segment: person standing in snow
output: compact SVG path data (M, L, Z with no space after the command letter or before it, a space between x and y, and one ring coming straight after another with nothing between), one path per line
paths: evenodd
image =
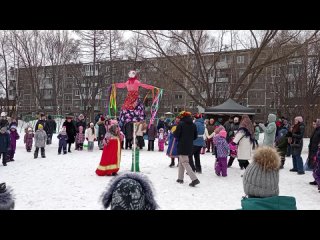
M227 133L223 128L213 139L214 144L216 147L216 154L217 158L215 168L215 173L219 176L227 177L227 157L229 154L230 149L228 144L226 140Z
M274 146L275 139L277 127L275 121L276 123L276 115L274 114L269 114L268 117L268 124L266 128L265 125L261 123L258 125L263 129L264 133L264 137L263 144L264 145L272 147Z
M45 147L47 139L47 135L43 128L42 124L38 124L37 129L38 127L38 129L35 134L35 147L34 157L35 159L38 158L39 147L41 150L41 154L42 158L45 158Z
M63 124L66 128L66 132L68 136L68 142L67 140L68 146L68 152L71 153L71 144L75 142L76 130L75 124L71 121L73 121L73 117L72 116L68 116L67 115L66 120Z
M78 133L77 131L75 142L76 140L76 148L78 151L82 151L83 149L83 145L85 138L85 134L83 132L83 126L80 125L78 129Z
M8 152L8 156L7 161L14 161L14 157L16 148L16 142L20 137L17 131L17 129L15 125L12 125L10 129L10 148L9 146L10 150Z
M25 133L24 138L24 144L25 142L27 152L31 152L33 141L34 135L33 131L31 127L29 127Z
M159 129L158 138L158 147L159 151L163 151L162 152L164 151L164 147L166 140L166 136L163 128L161 128Z
M57 137L59 140L58 155L60 155L63 148L63 154L67 154L67 143L68 137L66 131L66 127L62 127L62 128Z
M3 166L7 166L7 156L8 150L10 146L10 136L8 132L6 127L2 127L0 130L0 159L2 155L2 162Z
M184 175L184 171L186 170L188 174L192 181L188 186L196 187L194 186L200 183L200 182L193 171L189 163L189 157L192 153L193 142L198 136L197 129L191 118L191 113L184 111L180 113L181 118L182 117L178 126L174 133L174 137L178 139L178 146L177 146L179 158L179 169L177 183L183 183Z
M94 123L91 122L85 132L85 137L88 142L88 151L91 152L93 151L94 145L94 140L95 142L97 138L96 137L95 129L94 127Z
M46 125L47 141L47 145L50 145L52 143L52 139L53 133L57 132L56 131L57 124L56 123L54 119L53 120L51 115L48 115L48 120L46 121Z

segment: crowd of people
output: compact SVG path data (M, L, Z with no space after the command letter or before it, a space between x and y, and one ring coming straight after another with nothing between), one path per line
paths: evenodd
M178 174L177 183L184 184L185 170L191 181L189 186L194 187L200 183L199 177L202 172L201 155L210 153L215 156L214 172L217 176L228 177L228 169L232 166L236 158L243 173L244 191L246 195L241 202L243 209L249 209L252 204L258 208L261 201L267 201L270 206L281 200L290 209L295 208L295 199L291 197L286 198L279 196L279 170L284 168L286 157L292 155L293 168L289 170L303 176L306 170L312 170L314 179L310 184L317 186L320 193L320 119L316 119L313 123L314 130L308 148L308 158L305 165L301 157L305 127L302 116L295 117L293 127L286 118L278 118L275 114L269 114L266 124L254 122L246 115L231 117L224 123L222 117L205 119L204 115L197 113L193 115L189 112L183 111L175 117L173 121L161 117L156 125L153 121L148 127L145 119L135 123L129 121L120 128L118 121L102 114L97 115L95 122L87 123L82 113L75 120L73 116L67 116L59 131L55 121L50 115L40 114L39 119L35 125L34 130L30 125L25 130L24 141L27 153L32 150L33 140L35 145L34 158L38 157L39 148L41 152L41 157L45 158L45 146L52 144L52 137L55 132L59 141L57 154L64 154L71 153L72 144L75 143L75 150L81 151L86 147L89 151L93 151L95 141L102 152L101 160L96 171L97 176L115 176L120 169L121 149L131 149L136 147L142 150L145 146L145 138L148 138L148 151L154 151L154 142L157 137L159 151L164 152L167 144L166 154L171 160L169 167L175 167L175 159L178 159ZM4 114L1 114L0 153L4 167L9 162L14 160L16 142L19 138L16 120L9 123ZM119 185L121 181L125 186L138 179L129 175L128 183L122 178L111 187L113 192L106 195L103 201L106 208L111 205L113 209L125 209L124 201L114 202L111 196L121 196ZM258 143L261 129L264 133L264 138L261 147ZM145 206L146 209L155 209L159 206L154 202L149 206ZM135 188L141 191L142 187L135 183ZM144 203L142 205L133 207L133 209L140 208ZM259 181L263 178L272 180Z

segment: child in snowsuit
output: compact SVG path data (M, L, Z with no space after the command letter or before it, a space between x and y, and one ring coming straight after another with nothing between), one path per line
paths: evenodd
M80 131L76 134L76 149L82 151L83 149L83 145L85 138L85 136L83 132L83 126L79 126L78 130Z
M93 123L90 123L88 128L86 129L85 134L86 139L88 142L88 151L92 152L93 150L94 145L94 141L96 141L96 135L94 125Z
M227 177L227 156L229 155L229 151L230 149L228 144L226 140L227 133L225 130L221 130L214 138L213 141L216 148L216 153L217 159L215 169L216 174L219 176Z
M230 156L228 163L228 168L231 167L234 160L237 156L237 145L233 143L234 135L232 138L231 136L231 141L229 142Z
M281 158L281 162L280 169L282 169L284 168L285 158L287 150L288 144L288 136L287 132L284 132L281 137L280 137L276 143L276 147L278 148L278 152L279 152ZM282 131L281 129L280 131Z
M8 157L7 161L14 161L14 157L16 148L16 142L20 137L16 130L17 130L17 129L16 125L11 125L10 130L10 148L9 146L10 150L8 152Z
M57 137L59 140L58 154L60 155L61 153L62 148L63 150L63 154L67 154L67 143L68 137L66 131L66 127L63 127L61 131L60 132ZM79 130L81 126L82 127L81 125L79 128Z
M7 128L6 127L2 127L0 131L0 159L2 155L2 160L3 166L7 166L7 155L10 144L10 135L6 132Z
M29 127L26 132L24 136L24 141L26 148L27 152L31 152L33 141L34 136L33 129L30 127Z
M319 194L320 192L320 143L318 146L318 150L316 156L314 157L315 165L314 169L313 170L313 176L315 180L312 182L309 183L312 185L316 185L318 186Z
M164 151L164 147L166 140L166 134L165 136L164 129L162 128L159 129L158 138L158 145L159 151Z
M35 146L36 148L34 154L34 156L35 160L38 156L39 148L41 149L41 157L43 158L47 157L45 155L45 147L47 139L47 135L45 131L43 130L43 126L44 125L40 124L38 125L38 129L35 134Z

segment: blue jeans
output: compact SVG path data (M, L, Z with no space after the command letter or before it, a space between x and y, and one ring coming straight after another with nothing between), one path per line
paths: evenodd
M302 154L298 154L294 155L293 153L292 157L293 165L293 169L298 171L299 172L304 172L303 161L301 155Z

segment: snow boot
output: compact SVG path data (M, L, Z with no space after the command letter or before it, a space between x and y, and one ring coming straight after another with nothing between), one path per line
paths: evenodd
M311 185L317 185L317 182L315 181L311 182L308 183Z
M197 179L193 181L189 184L189 186L194 187L196 187L194 186L198 184L201 182Z
M180 184L184 183L184 181L179 179L178 178L176 182L180 183Z

